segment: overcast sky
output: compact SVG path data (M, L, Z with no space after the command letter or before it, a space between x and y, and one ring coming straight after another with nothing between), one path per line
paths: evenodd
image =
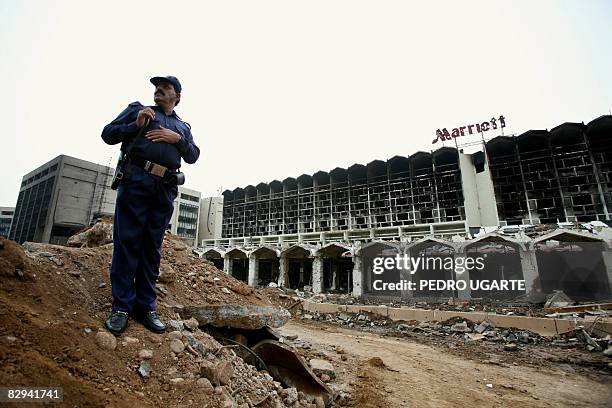
M23 174L63 153L102 164L115 163L119 147L105 145L100 137L101 129L133 101L152 104L153 87L148 81L152 75L176 75L184 85L178 114L192 125L193 136L202 153L196 165L184 165L188 187L202 191L204 195L216 195L219 189L228 189L372 161L439 147L431 144L437 128L467 125L505 114L508 133L519 134L530 129L551 128L565 121L586 122L609 112L612 106L612 2L606 1L445 2L403 1L200 1L196 2L22 1L0 0L0 75L4 97L0 101L2 151L0 205L15 205Z

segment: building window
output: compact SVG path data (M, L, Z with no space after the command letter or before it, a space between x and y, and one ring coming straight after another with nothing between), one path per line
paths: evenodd
M198 197L183 193L181 193L181 199L182 199L195 202L199 202L199 198Z

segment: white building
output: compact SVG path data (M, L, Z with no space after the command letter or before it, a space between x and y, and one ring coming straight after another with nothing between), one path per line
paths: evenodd
M201 199L200 206L200 219L198 237L198 243L205 239L220 239L221 237L223 217L223 197L206 197Z
M167 230L183 238L192 246L197 246L198 240L198 228L200 216L200 206L201 192L183 187L179 185L179 191L177 197L174 202L174 211Z
M8 237L10 230L11 223L13 218L15 207L0 207L0 236Z

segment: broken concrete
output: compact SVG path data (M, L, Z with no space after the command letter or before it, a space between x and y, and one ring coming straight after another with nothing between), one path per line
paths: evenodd
M592 316L581 319L561 319L534 317L506 315L484 312L473 312L430 310L405 307L394 308L382 305L375 306L361 305L343 305L305 301L302 308L312 316L315 312L324 314L344 312L357 313L366 312L387 318L394 321L417 321L434 322L444 321L458 317L477 323L485 322L498 328L514 328L532 331L541 335L549 336L571 332L579 326L590 327L590 331L604 336L612 331L612 318Z
M82 232L75 234L68 239L67 244L74 247L95 247L105 245L113 242L113 226L112 222L106 221L100 221L90 228Z
M560 308L574 305L575 302L562 291L560 290L555 290L548 298L544 306L545 309L556 308Z
M228 327L252 330L260 329L266 326L277 328L283 326L291 317L290 313L285 309L273 306L245 305L208 305L206 306L200 306L186 307L183 312L184 314L194 318L198 321L200 325L211 325L217 327Z

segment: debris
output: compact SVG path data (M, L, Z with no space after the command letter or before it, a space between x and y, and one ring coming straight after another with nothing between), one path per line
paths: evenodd
M169 332L168 334L168 338L171 340L177 339L181 339L183 335L182 334L180 331L176 330Z
M200 325L211 325L217 327L228 327L253 330L260 329L266 326L275 327L281 327L290 319L291 315L287 310L279 307L254 305L213 305L189 307L185 308L184 314L192 316L198 321Z
M591 351L602 351L602 347L587 333L584 329L580 328L578 333L578 337L582 339L583 341L587 343L588 346L592 347Z
M190 318L190 319L183 321L185 327L192 332L198 329L199 325L198 321L194 318Z
M518 349L518 347L516 343L508 343L504 345L504 350L507 351L517 351Z
M321 376L322 374L326 374L332 378L335 378L335 372L332 364L326 360L318 359L311 359L309 362L311 367L313 371L316 375Z
M124 336L122 340L122 345L134 344L139 343L139 339L132 337L128 336Z
M383 368L387 368L387 367L383 360L379 357L372 357L374 358L370 358L367 362L370 366L374 367Z
M465 339L469 341L477 341L482 340L486 337L482 334L476 333L466 333L465 335Z
M201 389L203 391L209 393L213 393L214 389L209 379L207 378L202 377L197 380L196 383Z
M474 329L475 332L480 334L489 329L492 326L487 322L481 322L481 323L475 326Z
M164 262L163 261L160 265L158 278L158 282L163 283L169 283L173 282L177 279L178 275L175 271L171 266Z
M462 321L461 323L457 323L452 325L451 327L451 331L456 332L470 332L471 330L468 326L466 321Z
M95 340L99 347L108 350L115 350L117 346L117 342L115 336L108 332L104 331L99 331L96 335Z
M178 354L182 353L185 349L185 345L184 344L181 340L177 339L173 339L170 343L170 347L171 351L177 354Z
M67 242L68 246L77 247L98 247L113 242L113 224L107 220L103 220L98 222L91 227L84 231L76 234L70 237Z
M181 331L184 329L184 325L183 321L179 320L169 320L167 324L168 328L172 330L173 331Z
M142 360L140 364L138 371L139 375L143 378L146 378L150 376L151 368L150 364L148 360Z
M549 296L544 306L545 309L555 308L559 308L573 305L575 302L570 298L561 290L555 290L552 295Z
M205 378L209 380L211 384L218 386L219 385L228 385L234 373L234 369L231 363L227 361L214 364L208 361L203 361L200 365L200 375Z
M152 358L153 356L153 350L143 349L141 350L140 350L138 355L140 359L142 359L147 360Z

